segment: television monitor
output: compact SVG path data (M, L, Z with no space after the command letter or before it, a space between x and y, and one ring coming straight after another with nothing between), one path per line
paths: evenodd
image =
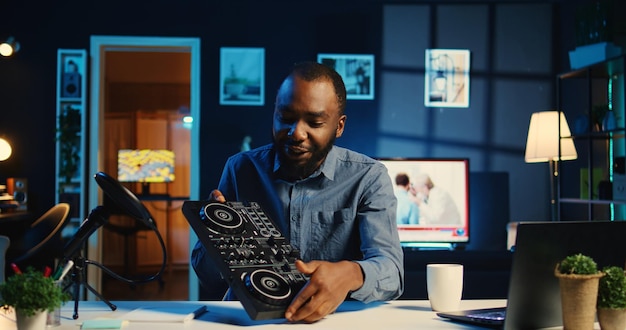
M459 248L468 243L470 238L469 227L469 158L385 158L379 160L386 166L398 200L398 211L397 228L402 246L406 247L429 248ZM409 189L402 189L396 182L396 177L400 174L405 174L410 184ZM432 189L426 189L430 182Z
M117 180L120 182L135 182L142 183L143 189L142 194L149 194L149 183L164 183L173 182L175 178L174 168L175 164L175 156L173 151L164 149L120 149L118 152L118 176Z

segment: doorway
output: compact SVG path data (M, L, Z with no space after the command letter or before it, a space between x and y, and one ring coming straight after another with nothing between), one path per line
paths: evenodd
M188 71L184 73L188 77L189 89L188 109L184 109L193 121L189 128L189 155L185 155L189 161L188 175L186 175L189 200L199 200L199 131L198 124L200 120L200 42L199 38L140 37L100 36L92 36L90 44L91 68L90 90L89 143L89 173L94 173L106 167L105 142L107 138L107 132L105 128L105 121L109 91L107 89L110 84L106 79L107 65L109 59L135 58L144 54L154 60L173 58L181 55L188 60ZM90 237L88 244L88 258L101 263L103 259L102 254L102 230ZM102 194L95 183L88 182L89 191L88 196L88 208L91 209L102 204ZM88 281L96 290L100 291L102 280L102 272L94 266L88 273ZM198 284L194 273L190 271L188 275L189 281L189 300L198 300ZM194 246L197 239L194 233L189 231L188 235L189 239L187 253ZM88 292L88 300L94 300L95 296ZM177 63L162 63L165 68Z

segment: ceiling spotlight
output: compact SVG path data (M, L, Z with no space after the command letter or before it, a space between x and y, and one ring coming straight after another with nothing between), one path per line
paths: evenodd
M19 42L16 41L14 37L10 36L5 42L0 43L0 55L6 57L8 57L19 51L20 46Z

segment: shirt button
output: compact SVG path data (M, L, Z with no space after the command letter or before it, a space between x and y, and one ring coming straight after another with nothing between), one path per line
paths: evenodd
M293 220L298 220L298 216L296 215L292 215L291 218Z

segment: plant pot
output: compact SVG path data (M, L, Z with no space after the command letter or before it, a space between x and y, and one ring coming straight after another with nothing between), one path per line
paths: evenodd
M42 311L38 312L34 315L30 316L23 315L18 308L16 311L16 324L18 330L42 330L46 329L47 311Z
M245 85L241 83L229 83L225 84L226 94L230 96L230 98L234 99L238 99L240 95L244 93L245 89Z
M600 325L600 329L605 330L622 330L626 329L626 309L599 308L597 309L598 316L598 321Z
M596 308L598 288L600 279L604 274L601 273L593 275L562 274L555 270L555 275L559 280L560 291L562 310L562 316L564 329L571 330L588 330L593 329L596 313Z

